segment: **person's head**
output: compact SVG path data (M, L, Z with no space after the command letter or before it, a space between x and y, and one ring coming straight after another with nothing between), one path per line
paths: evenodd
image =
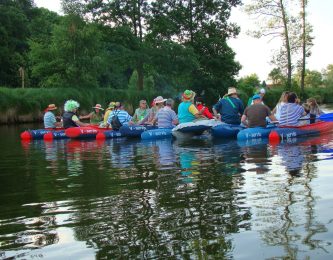
M139 105L140 108L142 109L146 109L147 107L147 101L145 100L140 100Z
M113 110L115 107L115 103L117 102L113 102L113 101L109 103L108 108L109 110Z
M229 96L234 96L232 97L238 96L237 89L234 87L230 87L229 86L228 91L226 95Z
M284 102L286 103L287 101L288 96L290 92L289 91L285 91L283 92L282 93L280 97L279 102L279 103Z
M97 104L93 107L91 108L94 108L95 112L98 113L99 113L99 112L104 110L100 104Z
M73 112L75 113L80 106L80 105L77 101L71 100L67 100L64 105L64 108L65 112Z
M190 90L185 90L183 94L182 95L182 100L185 102L193 102L194 99L196 94L194 91Z
M202 97L196 97L195 100L196 105L203 104L204 104L203 99Z
M264 88L263 88L262 87L259 91L259 93L258 93L261 97L262 99L264 95L265 95L266 91Z
M56 110L58 108L54 105L56 104L49 104L47 108L44 110L45 112L52 111Z
M296 94L297 93L291 92L288 94L287 101L289 103L296 103L296 102L298 98Z
M312 108L317 107L318 106L317 102L315 98L311 98L307 99L307 104Z
M173 107L174 103L174 100L170 98L169 97L166 101L166 106Z
M154 101L156 106L158 107L162 107L164 104L164 102L168 99L165 99L161 96L159 96L155 98Z
M118 109L123 109L123 104L121 102L117 101L116 103L115 101L115 107L113 108L120 110Z
M262 102L261 97L259 94L255 94L252 98L254 104L257 104Z

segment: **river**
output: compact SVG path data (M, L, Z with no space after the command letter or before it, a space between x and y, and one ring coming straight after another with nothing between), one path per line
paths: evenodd
M261 140L241 145L234 140L222 140L200 139L183 142L164 140L151 142L122 138L104 141L80 141L70 140L21 142L19 133L28 127L35 128L39 126L0 126L0 144L2 148L0 155L0 259L113 259L117 258L132 259L198 259L207 258L230 259L332 259L333 251L333 172L333 135L301 140L292 139L287 144L271 145Z

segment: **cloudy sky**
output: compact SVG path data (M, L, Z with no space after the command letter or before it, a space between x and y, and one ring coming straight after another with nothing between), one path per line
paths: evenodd
M276 48L276 43L272 42L267 38L259 39L252 38L245 33L254 26L254 22L238 8L233 10L232 16L231 20L241 26L241 32L237 39L230 39L229 44L236 53L236 60L240 62L243 67L238 76L245 76L254 73L258 75L261 80L266 80L269 72L273 69L269 62L271 59L273 49ZM320 71L326 68L328 64L333 64L333 35L332 37L333 19L331 15L333 8L333 0L309 0L308 11L308 18L309 22L313 27L314 45L312 48L312 54L310 58L308 58L307 67L312 70L316 70ZM39 7L44 7L57 12L61 14L60 0L35 0L36 5ZM248 0L243 1L247 2Z

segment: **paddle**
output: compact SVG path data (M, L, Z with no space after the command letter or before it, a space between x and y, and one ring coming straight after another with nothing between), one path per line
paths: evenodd
M312 119L317 119L323 121L329 122L333 122L333 113L326 113L324 114L323 114L318 117L318 116ZM301 120L310 120L310 118L300 118L302 119L298 119Z

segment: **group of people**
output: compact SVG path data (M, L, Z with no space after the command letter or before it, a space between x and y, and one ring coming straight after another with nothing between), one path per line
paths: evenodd
M283 92L279 101L275 108L271 111L263 102L263 98L265 94L265 89L261 89L258 93L251 97L246 108L238 96L237 88L231 87L225 95L212 108L213 114L204 104L202 97L196 97L196 93L191 90L185 90L182 94L182 101L178 107L178 116L173 109L174 101L172 98L166 99L161 96L156 97L153 101L150 109L146 100L140 100L139 106L135 111L133 117L128 113L121 102L110 102L105 112L100 104L95 105L92 112L86 115L79 116L77 112L80 105L77 101L71 100L66 101L64 105L64 112L60 122L53 113L57 108L55 104L51 104L46 108L44 118L44 124L45 128L51 128L62 127L66 128L73 127L95 125L106 128L111 128L117 130L123 125L140 125L145 124L152 125L156 125L160 128L171 128L180 123L184 123L191 122L202 119L213 119L220 120L224 123L235 125L243 124L248 127L265 127L268 121L277 122L281 125L295 126L299 124L299 119L308 114L310 122L313 123L317 117L323 113L314 98L307 99L307 103L300 105L297 96L294 92ZM89 119L91 123L85 123L80 120Z

